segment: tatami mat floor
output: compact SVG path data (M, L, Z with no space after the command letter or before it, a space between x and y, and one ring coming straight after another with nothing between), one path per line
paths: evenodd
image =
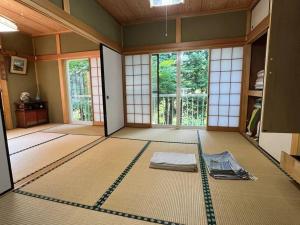
M255 181L222 181L211 178L206 179L206 172L198 161L199 173L189 173L149 169L149 161L154 151L173 151L194 153L198 155L199 145L191 143L197 143L197 130L143 129L138 133L139 129L124 129L116 134L117 138L110 138L105 140L78 156L17 190L13 193L9 193L0 199L0 224L6 225L49 224L121 224L125 225L138 224L185 224L190 225L209 224L251 225L258 224L299 225L300 217L300 190L289 178L238 133L208 132L203 130L199 131L203 151L210 153L220 152L224 150L230 150L241 164L259 180ZM69 135L53 141L52 144L73 135ZM128 139L154 140L149 142ZM213 209L210 203L210 198L211 193ZM215 216L216 221L210 220Z
M63 124L44 130L44 132L54 133L69 134L83 135L98 136L104 136L104 127L102 126L83 125L70 124Z

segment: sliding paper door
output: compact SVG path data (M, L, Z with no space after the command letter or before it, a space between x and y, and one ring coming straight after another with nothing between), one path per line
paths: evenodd
M101 70L101 66L100 59L99 57L95 58L90 58L91 72L91 80L92 90L93 110L94 125L102 125L104 122L103 104L102 87Z
M115 132L124 127L124 119L123 96L122 69L122 56L117 52L109 48L104 45L101 45L101 63L102 75L103 101L105 125L105 134L106 136L110 135Z
M138 125L136 124L143 125L150 125L151 121L150 116L150 78L149 76L150 72L149 59L149 55L145 54L143 55L131 55L125 56L125 65L126 99L127 125Z
M218 127L231 128L239 128L240 114L241 86L243 66L243 47L235 47L233 48L226 48L212 49L210 56L210 71L209 94L208 128Z
M2 101L0 100L0 127L0 195L13 188L13 186L11 172L9 157L6 134L4 123L3 109L2 105ZM0 94L0 98L2 99L2 94Z

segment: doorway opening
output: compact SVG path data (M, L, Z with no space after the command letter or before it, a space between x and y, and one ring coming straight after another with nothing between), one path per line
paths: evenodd
M152 124L162 126L193 127L205 127L207 123L208 83L209 54L209 50L196 50L190 51L153 54L151 59L152 73Z
M71 123L78 124L92 124L93 120L92 101L91 87L90 72L90 68L89 59L78 59L76 60L67 60L66 64L67 66L67 71L69 95L69 99L70 119Z

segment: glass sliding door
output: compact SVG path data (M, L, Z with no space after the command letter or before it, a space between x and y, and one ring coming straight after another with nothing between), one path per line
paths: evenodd
M177 53L162 53L152 55L152 124L163 125L176 125L176 121L177 107L176 102L177 80Z
M206 126L207 116L207 110L208 88L208 50L199 50L197 51L186 51L181 53L180 84L180 124L183 126Z
M67 63L67 71L69 94L70 116L70 121L73 123L77 123L92 124L93 119L92 106L91 86L90 75L90 68L89 59L79 59L77 60L69 60L65 63Z
M162 125L191 126L206 126L207 113L208 59L208 50L200 50L198 51L192 51L156 54L152 55L152 124Z

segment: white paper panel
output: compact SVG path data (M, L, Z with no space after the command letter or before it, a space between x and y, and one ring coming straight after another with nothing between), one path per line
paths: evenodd
M233 54L232 58L235 59L239 58L243 58L243 47L237 47L233 48Z
M134 76L134 85L141 85L142 81L141 80L141 76Z
M97 67L95 68L92 67L91 70L91 76L93 77L97 77L98 75L98 68Z
M149 85L143 85L142 88L142 94L149 94L150 89L149 91Z
M240 107L238 106L230 106L229 116L239 116L240 112Z
M223 127L227 127L228 125L228 117L224 116L219 116L218 125L219 126Z
M233 94L231 95L230 96L230 104L233 105L240 105L240 95L238 94Z
M134 68L134 75L139 76L141 75L142 67L141 65L135 65Z
M211 72L217 72L221 71L221 68L220 61L211 61L211 69L210 67Z
M229 94L230 90L230 83L220 83L220 94Z
M91 58L90 60L91 66L92 68L97 67L97 59L95 58Z
M243 64L243 60L241 59L234 59L236 60L232 60L232 70L242 70L243 68L242 69Z
M135 114L135 123L143 123L143 116L140 114Z
M145 64L149 65L149 55L145 54L146 55L142 55L142 64L144 64L145 66Z
M219 106L219 115L224 116L228 116L229 114L229 106Z
M221 57L221 49L212 49L211 52L211 60L219 60Z
M232 71L231 74L231 82L241 82L242 80L242 71Z
M134 114L127 114L127 122L130 123L134 123Z
M219 101L219 95L210 95L209 100L209 104L212 105L218 105Z
M140 65L141 63L141 56L139 55L134 55L133 58L133 65Z
M135 108L135 114L142 114L142 106L140 105L136 105L134 106Z
M231 85L230 92L236 94L240 94L241 92L241 83L231 83Z
M222 60L221 63L221 71L231 71L231 60Z
M239 125L239 117L229 117L229 126L232 127L238 127Z
M134 104L137 105L138 104L142 104L142 97L139 95L135 95L134 98Z
M220 95L219 104L220 105L229 105L229 95Z
M150 102L150 95L143 95L142 98L142 103L144 104L148 104L149 106Z
M126 76L133 75L133 66L125 66L125 72Z
M222 50L222 54L221 58L224 59L231 59L232 53L232 48L223 48Z
M231 78L230 75L232 74L229 72L221 72L221 77L220 82L230 82Z
M150 105L144 105L142 106L143 108L143 114L150 114Z
M93 104L95 105L96 104L100 104L100 100L98 96L93 96Z
M133 65L133 57L131 56L125 56L125 65Z
M126 100L127 100L127 104L134 104L134 99L133 95L127 95Z
M135 86L126 86L126 93L131 95L132 93L133 95L133 87Z
M100 122L100 114L94 113L94 121L99 122Z
M141 86L137 85L135 86L134 87L134 94L136 97L140 97L141 93Z
M127 113L134 113L134 105L127 105Z
M210 94L219 94L219 83L211 83L210 86Z
M133 76L126 76L126 85L133 85Z
M143 123L148 124L150 123L150 115L143 115Z
M209 109L209 115L213 115L217 116L219 114L218 110L218 106L210 106Z
M142 65L142 74L149 74L149 65Z
M209 126L218 126L218 116L209 116L208 122Z
M220 82L220 72L211 72L210 77L210 81L211 83Z
M148 84L149 86L149 75L142 75L142 84Z

